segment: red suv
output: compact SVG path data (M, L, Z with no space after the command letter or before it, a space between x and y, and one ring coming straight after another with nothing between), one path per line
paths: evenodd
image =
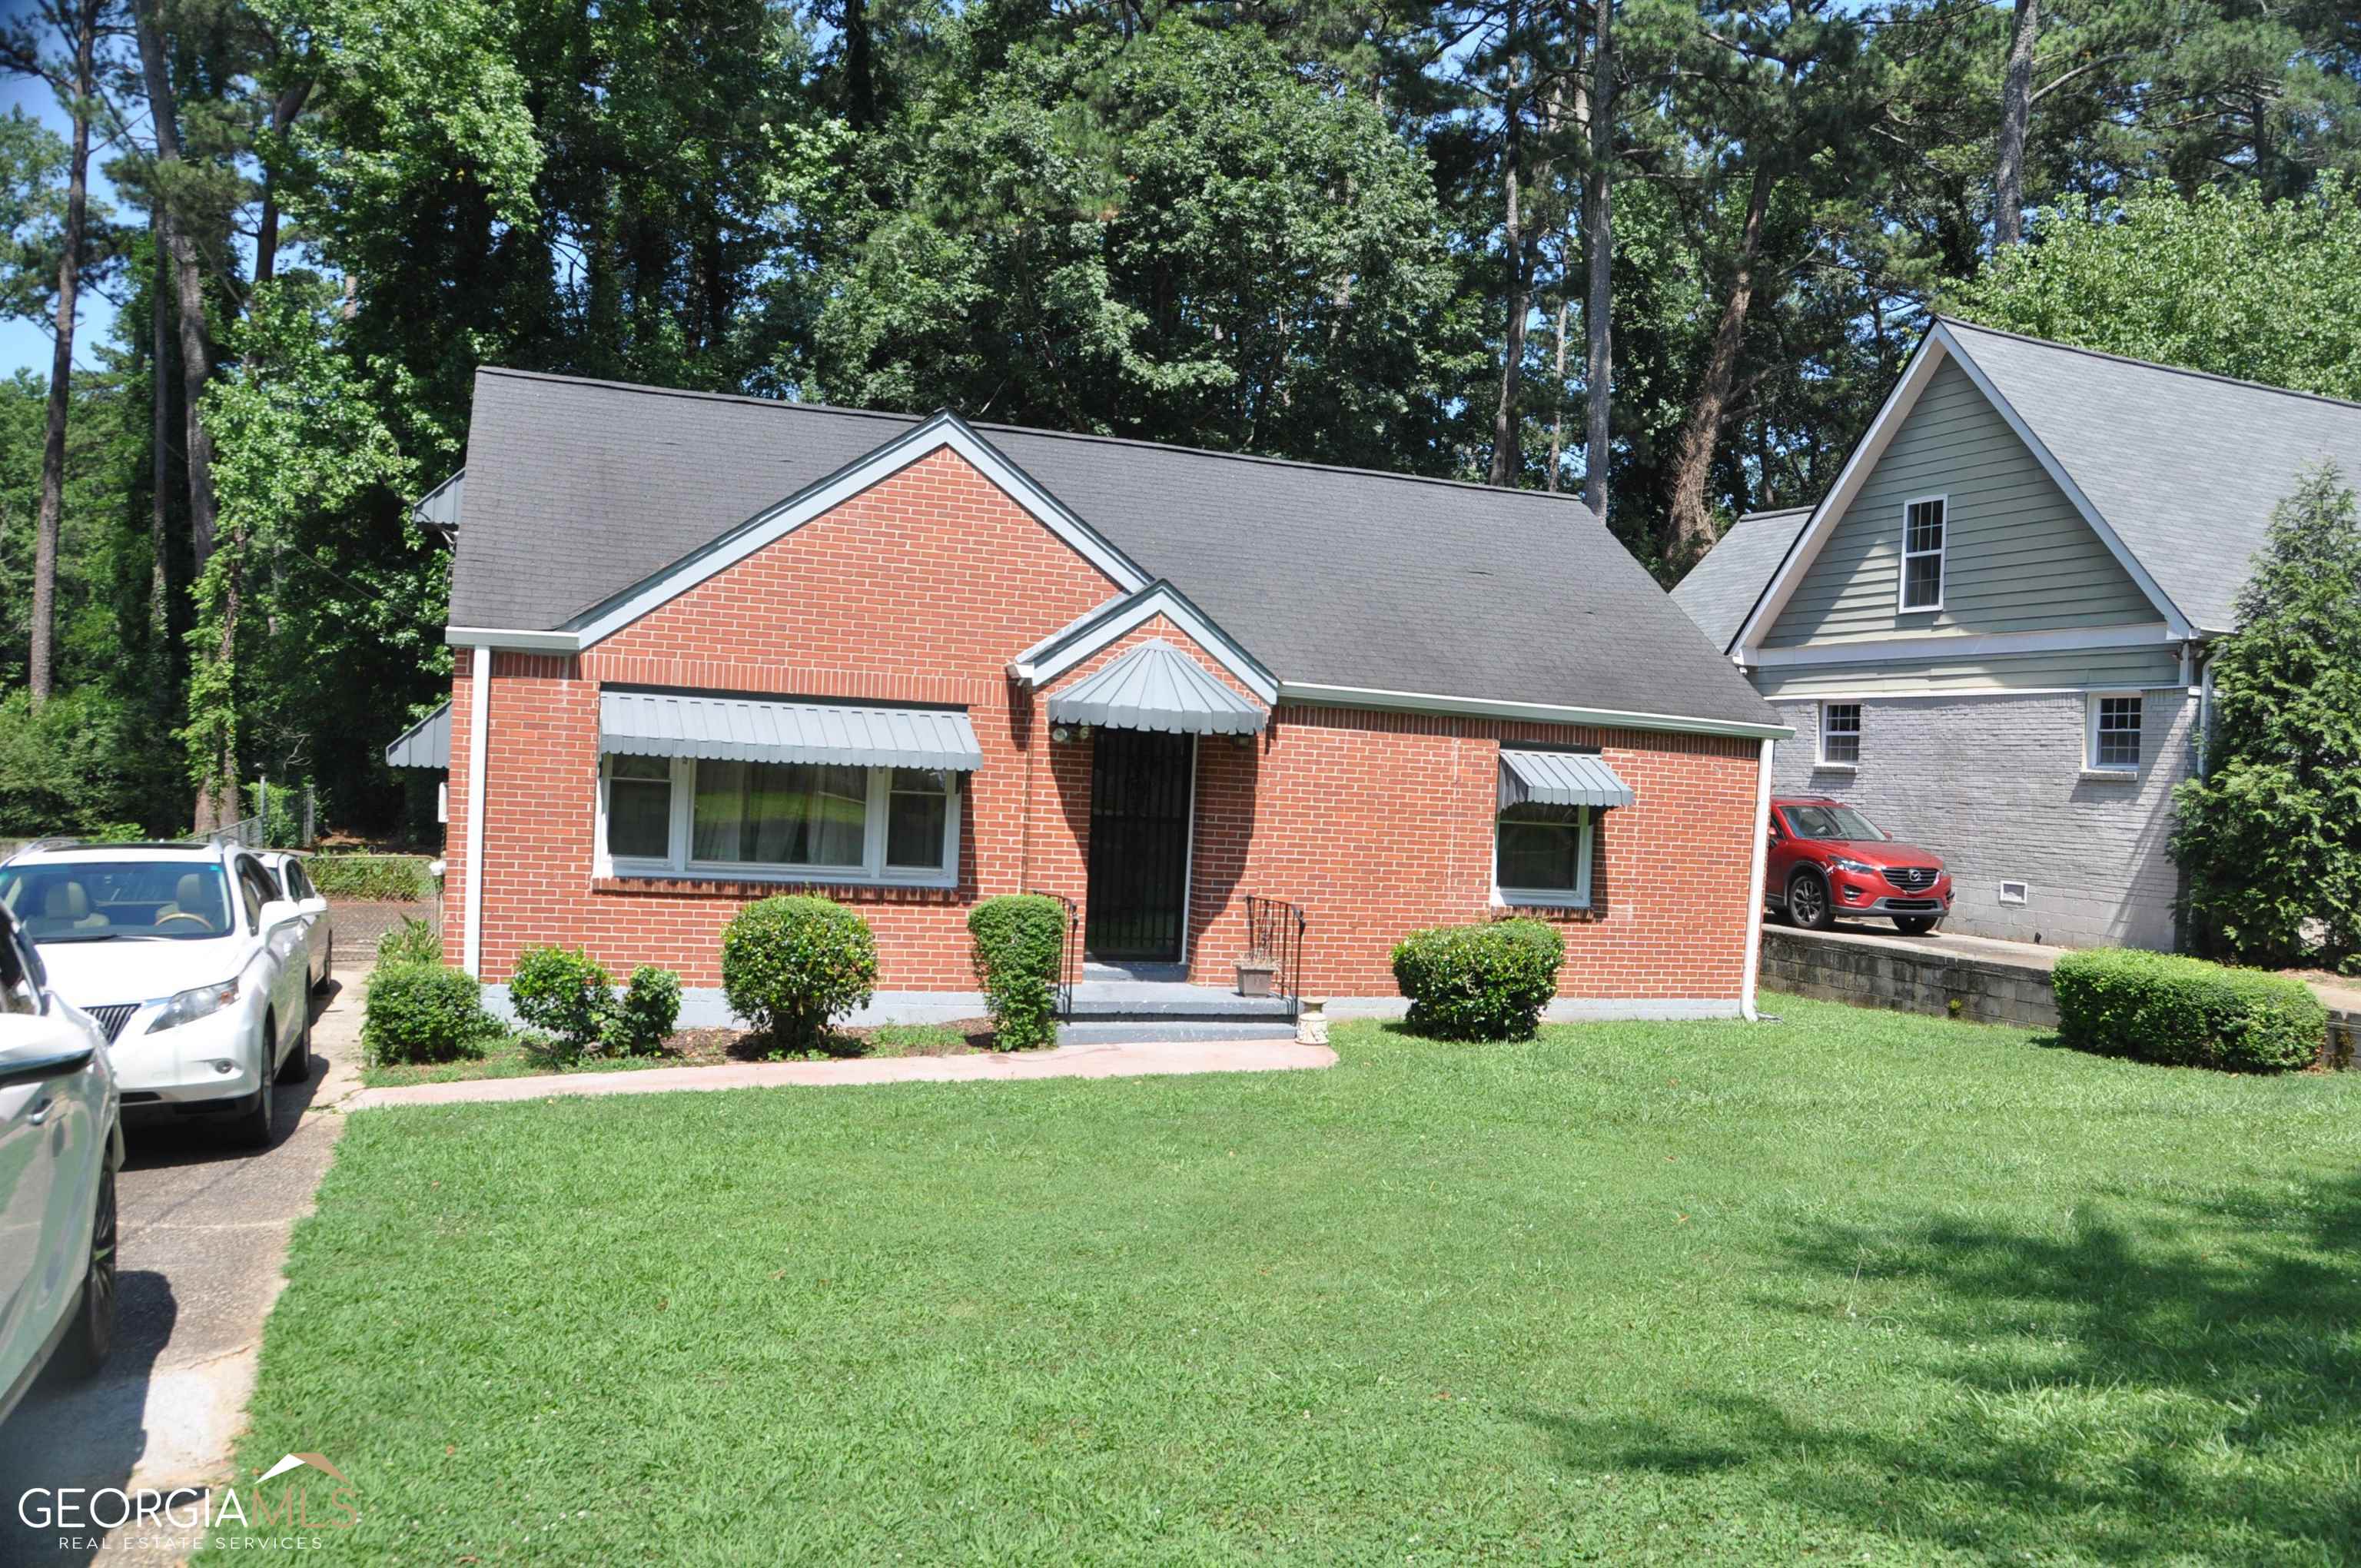
M1820 796L1773 800L1765 889L1766 902L1801 927L1826 930L1837 916L1887 917L1905 934L1921 935L1932 930L1949 911L1952 883L1939 857L1923 849L1894 840L1853 806Z

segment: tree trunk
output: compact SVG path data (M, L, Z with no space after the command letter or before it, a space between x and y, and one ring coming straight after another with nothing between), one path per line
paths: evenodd
M38 707L50 696L54 682L57 571L62 505L62 486L80 274L86 224L90 126L99 0L83 0L73 13L73 102L68 106L73 116L68 204L60 265L52 360L38 513L28 673L31 701Z
M1585 313L1587 345L1586 389L1587 409L1585 500L1601 528L1607 524L1609 501L1609 475L1611 449L1612 336L1611 332L1612 182L1615 113L1615 87L1611 0L1595 0L1594 75L1589 105L1591 166L1586 191L1585 231L1588 253L1588 290Z
M1728 413L1753 291L1753 276L1768 201L1775 182L1767 164L1754 170L1737 253L1701 383L1676 440L1671 477L1669 505L1662 552L1668 569L1684 570L1713 545L1715 534L1705 495L1722 425Z
M279 244L280 217L273 170L265 159L260 199L261 203L253 279L257 286L275 277L275 258ZM274 98L269 128L273 137L283 145L290 128L308 99L312 84L299 82Z
M1517 94L1519 15L1518 0L1509 0L1504 37L1509 57L1510 87L1505 104L1504 192L1504 247L1506 269L1506 315L1501 374L1493 425L1493 440L1488 483L1504 487L1513 484L1521 467L1518 407L1531 300L1531 272L1523 236L1521 183L1523 146L1522 108Z
M150 624L157 653L159 679L166 678L176 665L170 638L170 548L169 530L169 503L170 397L168 309L164 280L168 261L162 242L160 214L150 213L153 272L149 282L151 381L151 557Z
M1564 389L1566 371L1569 302L1562 281L1554 318L1554 379L1552 390L1553 403L1548 466L1545 477L1545 489L1554 494L1559 488L1559 471L1563 449L1564 418Z
M158 224L170 264L178 316L185 420L184 465L187 473L191 527L197 570L202 573L214 550L217 514L211 477L212 444L203 418L203 394L210 378L211 354L205 334L202 267L193 240L170 207L170 191L181 153L158 0L135 0L134 11L138 49L156 143ZM201 830L225 827L236 818L235 740L226 738L196 802L195 825ZM237 620L239 586L233 567L223 608L225 642Z
M2004 81L1995 172L1993 234L1995 251L2021 241L2025 157L2032 103L2031 77L2039 27L2038 0L2016 0Z
M867 131L877 124L873 38L866 0L844 0L843 19L845 40L846 115L849 127L857 132Z

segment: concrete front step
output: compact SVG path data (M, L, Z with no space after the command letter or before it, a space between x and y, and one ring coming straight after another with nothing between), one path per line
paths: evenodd
M1086 980L1073 987L1070 1016L1076 1022L1292 1020L1293 1005L1287 998L1248 998L1221 988L1174 981Z
M1060 1025L1057 1036L1059 1045L1100 1045L1169 1042L1192 1043L1293 1040L1296 1025L1283 1018L1275 1021L1255 1020L1090 1020Z

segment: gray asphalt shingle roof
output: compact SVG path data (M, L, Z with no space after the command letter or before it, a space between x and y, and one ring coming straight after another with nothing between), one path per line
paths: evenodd
M1815 509L1807 507L1747 513L1692 567L1670 596L1703 632L1715 650L1726 649Z
M1146 571L1172 581L1281 680L1769 724L1779 720L1621 546L1569 498L983 423L976 431ZM478 375L450 613L453 625L550 630L918 423L902 416L487 369Z
M2191 623L2202 630L2226 630L2235 624L2235 598L2266 536L2270 514L2307 470L2326 460L2341 469L2346 483L2361 483L2361 405L2097 353L1943 318L1944 325Z

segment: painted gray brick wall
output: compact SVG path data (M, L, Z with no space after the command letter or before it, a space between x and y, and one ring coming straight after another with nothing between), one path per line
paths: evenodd
M2171 787L2189 772L2195 699L2176 689L2146 693L2141 768L2128 779L2092 778L2082 773L2085 701L2080 693L1876 699L1863 703L1861 764L1851 773L1816 767L1818 704L1800 701L1777 705L1797 735L1774 748L1774 787L1781 795L1824 795L1857 805L1890 833L1940 853L1955 878L1955 903L1947 928L1971 934L2074 946L2123 945L2170 950L2179 874L2168 856ZM1998 902L2003 880L2028 883L2028 902L2021 906Z

